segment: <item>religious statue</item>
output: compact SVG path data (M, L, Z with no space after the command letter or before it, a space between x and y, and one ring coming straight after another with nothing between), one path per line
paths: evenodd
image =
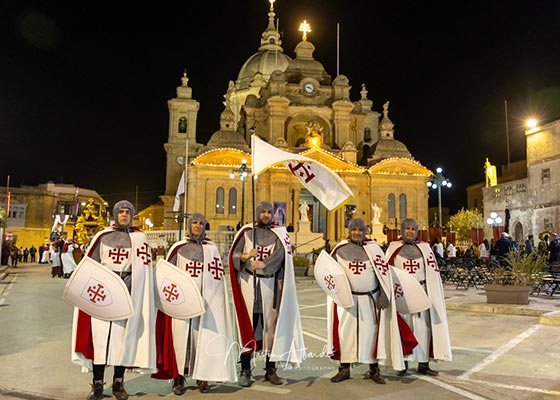
M493 186L497 185L497 177L496 166L492 165L489 161L487 157L484 165L485 167L486 183L486 187Z
M299 209L300 215L300 221L309 221L308 216L309 207L306 201L305 201L300 205Z
M374 203L371 205L372 209L372 217L371 224L373 225L380 224L381 208L376 204L378 203Z

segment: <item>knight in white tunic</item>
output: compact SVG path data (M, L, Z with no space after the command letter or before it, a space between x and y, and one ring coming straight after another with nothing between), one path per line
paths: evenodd
M229 255L230 274L236 314L240 344L242 348L241 363L240 385L246 387L252 385L251 368L251 358L255 351L260 350L266 355L265 368L265 380L277 385L281 383L276 371L276 362L290 363L299 366L305 354L305 350L295 284L295 280L289 235L284 227L273 227L273 205L268 202L260 202L256 208L257 223L243 226L234 239Z
M113 209L115 225L98 233L92 240L87 256L97 261L120 276L128 288L131 296L134 313L129 319L113 321L101 320L90 316L76 308L74 312L72 343L72 361L82 366L85 371L93 371L93 384L87 400L97 400L103 398L104 373L106 365L114 366L112 390L117 400L125 400L129 397L123 385L125 369L129 368L138 372L151 373L156 372L154 277L151 261L151 251L146 234L131 225L135 209L130 202L123 200L116 203Z
M332 383L340 382L350 378L350 367L352 363L369 364L368 378L378 384L386 384L380 372L378 361L386 358L385 346L391 343L385 343L385 338L398 342L399 338L394 307L388 308L393 303L391 275L382 250L377 243L366 238L366 224L361 218L354 218L349 223L349 238L340 242L331 253L343 270L348 280L353 296L353 306L345 308L338 305L329 297L327 306L328 344L332 358L341 361L338 373L330 379ZM393 335L385 335L383 331L378 335L380 328L384 331L393 327Z
M234 329L227 294L227 288L224 272L224 268L218 248L215 244L206 237L205 227L206 223L205 217L199 213L192 213L187 222L188 238L174 244L168 253L167 261L188 272L197 285L203 298L205 311L201 316L187 319L173 318L158 311L156 334L158 341L158 373L151 376L158 379L173 379L172 391L176 395L183 395L187 390L185 376L190 375L196 381L199 391L203 393L209 390L208 381L229 382L237 382L236 365L237 359L234 345ZM165 347L172 342L172 350ZM167 358L165 354L173 354Z
M418 233L418 224L413 218L405 218L401 225L402 240L391 242L387 250L386 255L389 264L406 271L422 285L431 303L431 307L424 311L413 314L400 314L413 331L418 344L410 356L406 357L407 361L412 361L418 362L418 372L425 375L435 376L439 373L431 369L429 365L430 359L435 360L451 361L452 357L443 286L436 258L428 243L416 241ZM404 376L408 367L407 363L405 369L399 372L399 376Z

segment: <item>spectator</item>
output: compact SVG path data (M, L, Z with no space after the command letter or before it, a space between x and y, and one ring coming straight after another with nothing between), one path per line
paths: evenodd
M527 239L525 242L525 248L524 250L527 255L531 254L534 250L534 244L533 235L529 235L528 234Z
M557 233L553 232L552 234L551 232L551 240L548 246L549 256L548 260L550 264L560 262L560 241Z
M443 245L440 240L440 239L436 237L435 242L433 246L433 250L435 255L439 258L443 258L444 256L444 249Z
M23 261L24 263L28 263L29 261L29 249L26 247L23 251Z
M484 239L480 245L478 246L480 254L480 258L483 262L487 263L489 261L490 251L490 247L487 239Z
M31 264L32 263L36 262L36 256L37 250L33 244L29 250L30 260Z
M455 246L452 244L454 243L450 241L448 246L447 247L446 252L447 250L447 259L453 259L457 257Z
M502 232L501 235L500 239L497 240L495 244L496 256L499 260L506 258L507 258L509 250L514 248L513 244L508 233L506 232Z

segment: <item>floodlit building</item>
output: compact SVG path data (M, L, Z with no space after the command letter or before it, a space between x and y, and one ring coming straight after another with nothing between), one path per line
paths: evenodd
M252 220L251 149L251 134L256 136L279 149L307 156L324 164L337 173L352 190L353 196L343 207L329 211L301 185L289 169L277 164L259 176L255 185L255 203L266 199L275 205L277 223L296 226L300 219L299 206L305 201L309 207L308 215L312 232L321 232L333 243L347 236L347 223L351 217L362 217L369 225L372 218L372 204L376 203L381 209L380 223L388 228L397 228L404 217L417 218L421 230L428 226L428 190L426 183L432 173L415 159L405 144L395 138L394 124L389 117L389 100L384 103L382 114L376 111L365 84L359 86L358 96L345 75L332 76L314 56L315 46L306 36L307 28L302 26L303 37L290 55L286 54L281 37L275 24L275 13L271 2L267 26L261 37L259 49L241 66L237 78L229 82L224 108L219 123L220 127L206 144L197 142L196 125L199 104L193 95L187 74L183 75L176 97L168 100L169 118L168 141L163 145L167 155L165 195L160 196L164 204L163 229L178 229L173 208L179 182L187 163L186 213L203 212L213 229L226 229ZM250 172L246 180L239 179L245 168Z

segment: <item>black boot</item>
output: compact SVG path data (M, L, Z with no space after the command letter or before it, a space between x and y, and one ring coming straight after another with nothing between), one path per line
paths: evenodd
M377 363L373 364L370 364L370 368L367 374L366 373L366 378L368 378L375 382L377 384L384 384L386 383L382 376L381 376L379 368Z
M179 376L173 379L172 393L176 395L183 395L186 391L187 389L185 379L183 375L177 375Z
M250 369L242 369L240 374L239 381L240 386L244 387L248 387L252 385L253 381L252 382L251 371Z
M87 396L87 400L98 400L102 398L103 398L104 384L103 382L96 382L94 381L91 385L91 390Z
M337 383L346 380L350 378L350 364L348 363L343 363L339 368L339 370L337 374L330 379L332 383Z
M405 375L408 369L408 361L404 361L405 367L405 369L403 370L398 371L397 374L398 376L402 376L401 377Z
M429 362L421 362L423 363L418 363L418 367L417 372L424 375L432 376L436 376L440 373L429 368Z
M122 381L114 381L112 385L112 392L116 399L119 400L127 400L128 398L128 394L124 388L124 385Z

